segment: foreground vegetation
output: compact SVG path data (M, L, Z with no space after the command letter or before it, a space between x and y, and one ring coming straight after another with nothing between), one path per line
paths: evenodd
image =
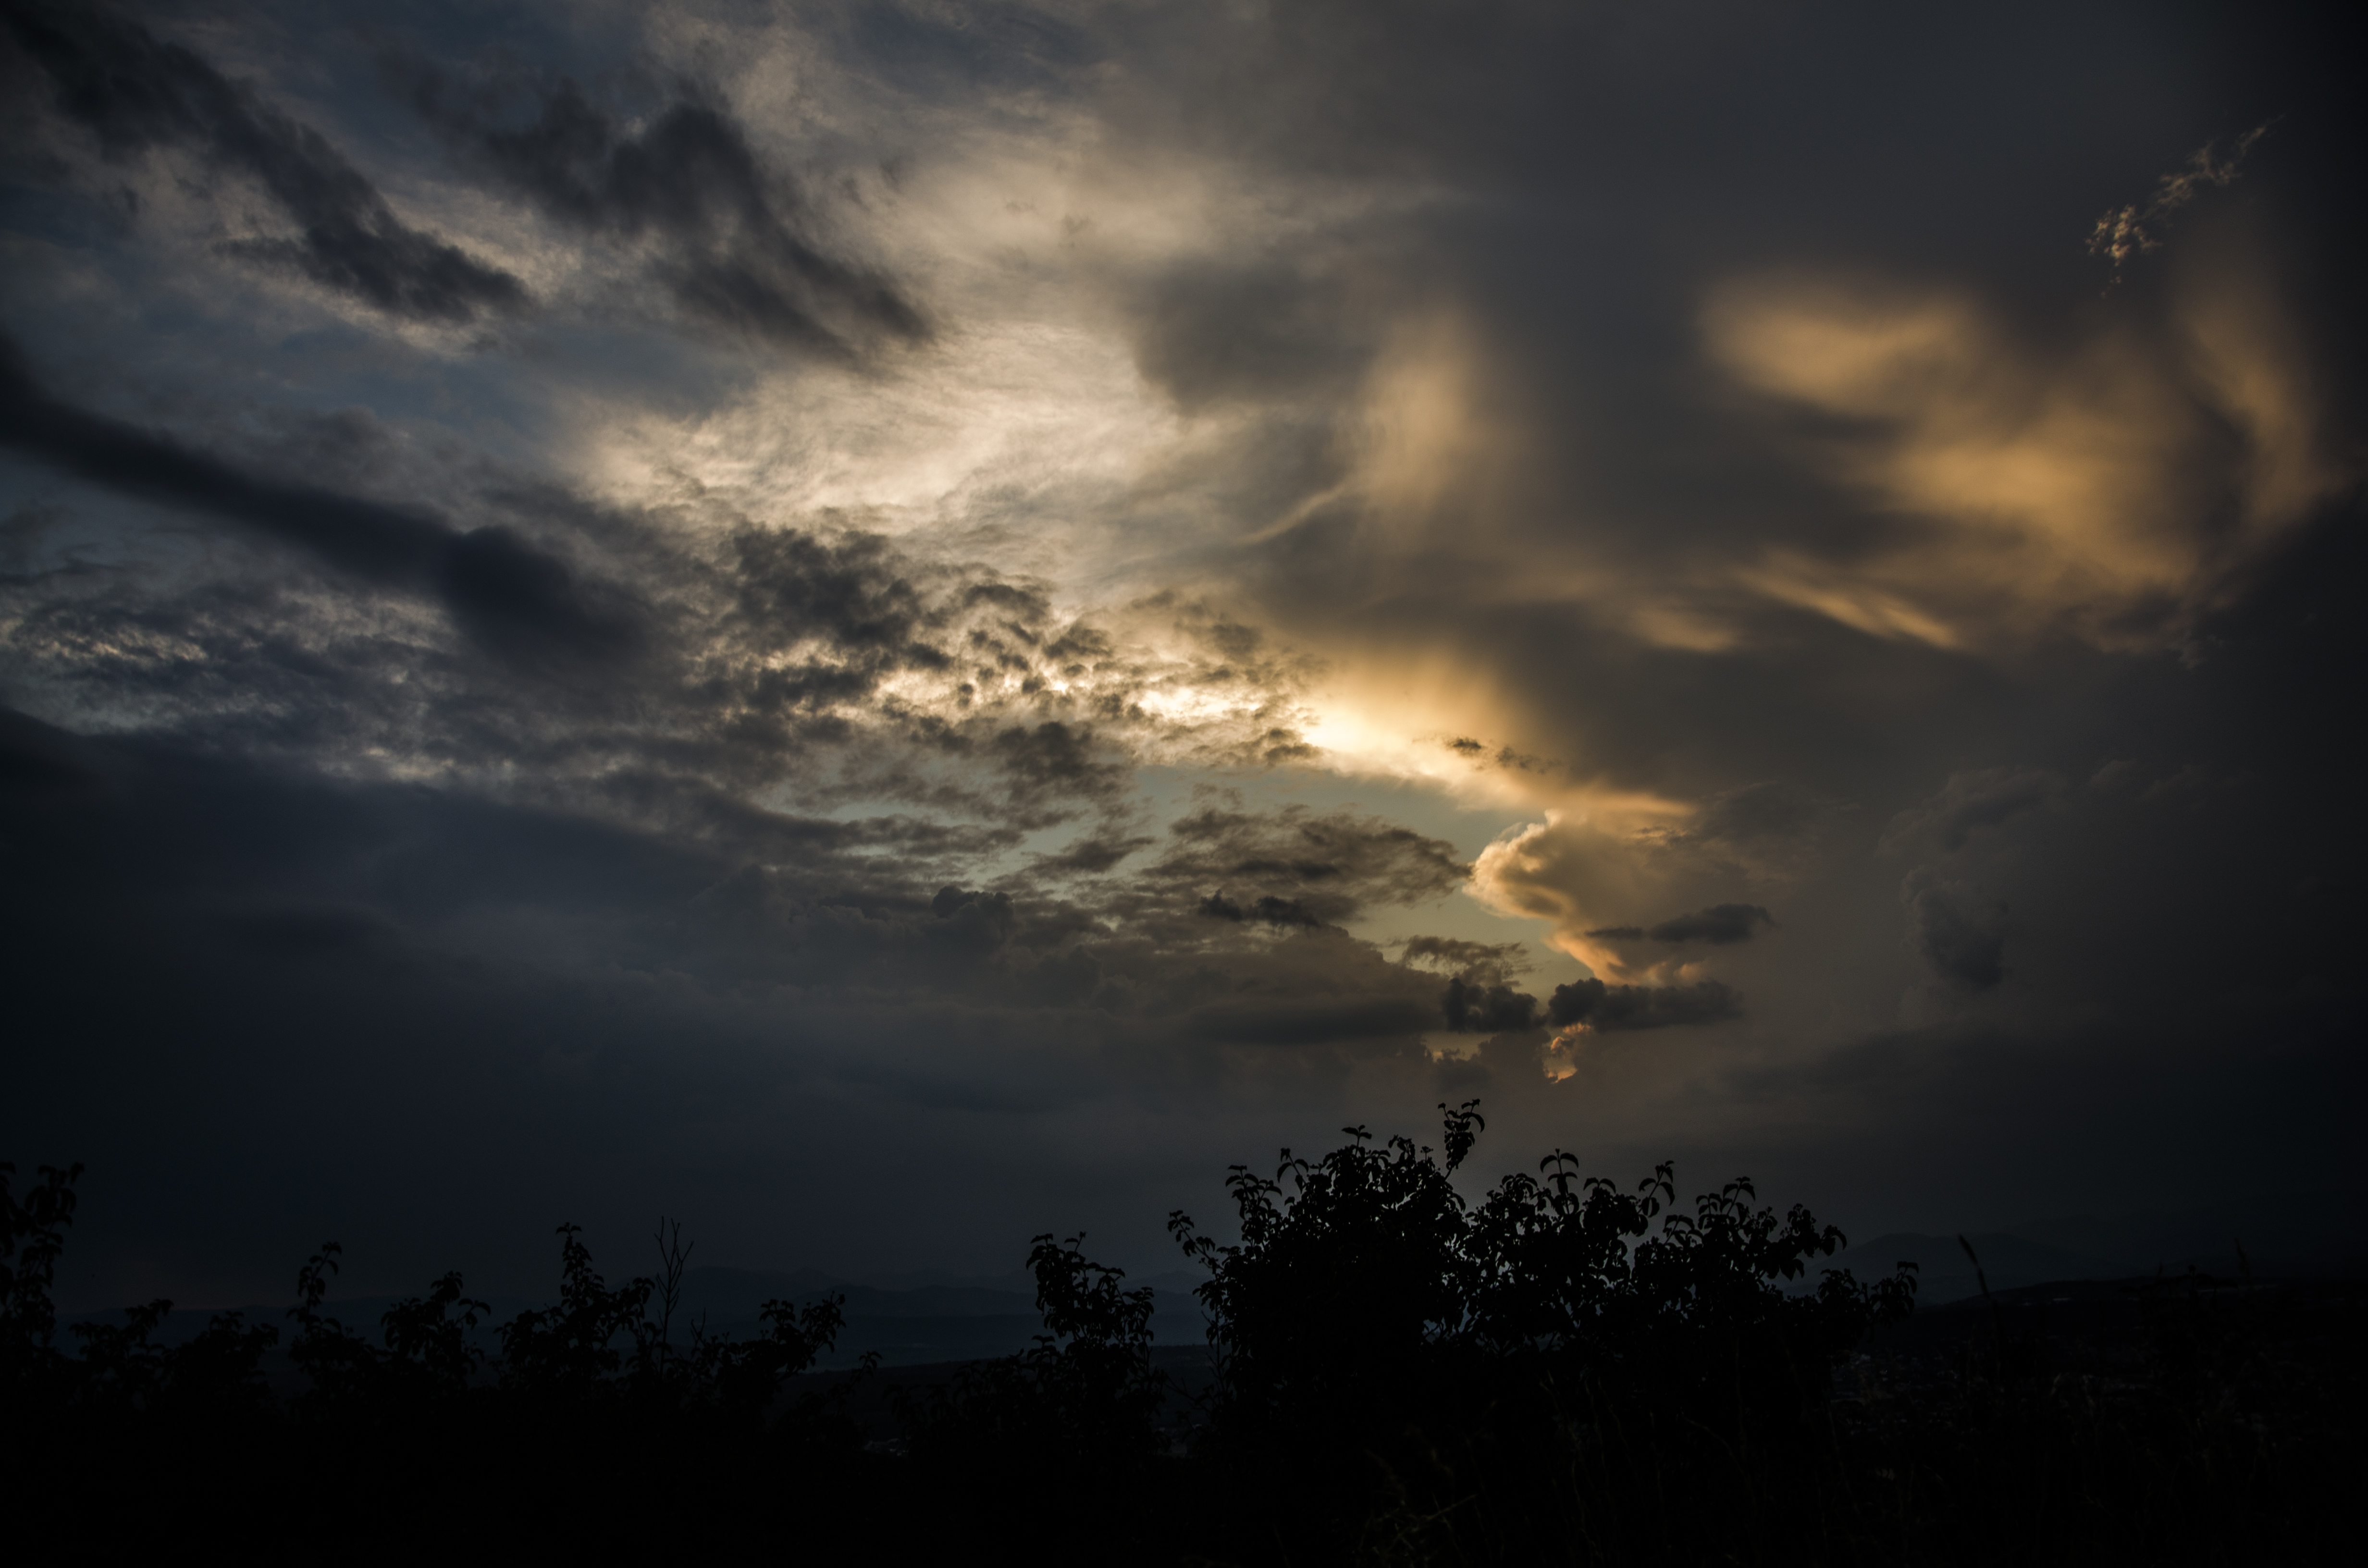
M2335 1553L2345 1500L2362 1494L2356 1310L2191 1278L2140 1303L2135 1334L2079 1365L2001 1316L1935 1351L1883 1351L1914 1307L1913 1273L1871 1282L1810 1268L1844 1241L1798 1206L1781 1218L1740 1180L1680 1208L1668 1166L1628 1189L1556 1153L1469 1206L1449 1183L1482 1129L1471 1103L1446 1114L1440 1150L1363 1133L1322 1157L1230 1177L1240 1241L1223 1245L1178 1213L1169 1228L1202 1266L1214 1378L1188 1401L1153 1364L1150 1293L1048 1235L1029 1256L1046 1330L1031 1351L896 1393L896 1437L880 1441L851 1413L863 1380L805 1375L842 1329L838 1301L768 1304L756 1339L717 1339L677 1322L685 1247L663 1234L658 1273L610 1289L573 1226L562 1226L559 1301L495 1325L450 1274L363 1333L324 1311L339 1253L328 1244L302 1268L285 1327L223 1313L186 1344L156 1343L168 1302L59 1333L49 1292L74 1212L75 1172L45 1168L21 1196L1 1165L0 1379L8 1394L3 1464L19 1535L37 1518L100 1551L205 1540L265 1558L648 1550L894 1562L985 1550L1035 1562L1490 1563L2309 1562ZM301 1390L275 1393L263 1369L281 1344Z

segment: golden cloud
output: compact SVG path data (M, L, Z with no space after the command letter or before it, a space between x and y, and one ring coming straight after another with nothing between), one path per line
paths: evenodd
M1793 277L1736 281L1712 293L1702 318L1712 358L1748 390L1828 417L1831 427L1805 441L1803 458L1873 499L1903 526L1855 560L1823 560L1777 549L1736 567L1735 581L1760 596L1811 609L1873 634L1955 647L2066 627L2106 646L2173 641L2245 566L2344 481L2323 452L2318 409L2293 327L2252 267L2227 266L2192 279L2164 332L2113 325L2056 350L2034 348L1975 301L1960 294Z

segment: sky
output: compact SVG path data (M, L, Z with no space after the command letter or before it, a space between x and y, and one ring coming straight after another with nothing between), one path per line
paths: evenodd
M612 4L67 4L0 2L0 843L8 993L0 1158L88 1167L63 1293L82 1301L270 1300L322 1238L342 1241L352 1289L540 1287L563 1219L625 1272L660 1214L683 1218L707 1261L864 1277L1008 1271L1045 1231L1138 1272L1175 1268L1168 1212L1222 1224L1226 1167L1329 1148L1349 1125L1436 1140L1438 1103L1482 1102L1471 1191L1560 1147L1623 1183L1670 1159L1686 1191L1743 1175L1861 1235L2359 1189L2362 441L2361 98L2315 8L1255 0Z

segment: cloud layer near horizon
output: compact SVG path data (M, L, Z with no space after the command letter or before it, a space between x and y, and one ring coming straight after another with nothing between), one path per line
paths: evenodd
M1676 1153L1870 1223L1929 1226L2361 1174L2340 1118L2360 1102L2341 906L2362 869L2340 718L2356 694L2361 338L2346 181L2357 113L2302 25L2018 10L1880 28L1869 14L1396 5L668 7L397 11L364 33L301 3L99 9L6 0L7 303L0 318L0 760L20 999L0 1155L93 1165L92 1292L237 1295L327 1231L370 1241L391 1282L452 1261L526 1278L544 1224L688 1212L724 1253L763 1262L1001 1268L1036 1231L1090 1224L1128 1264L1153 1261L1168 1207L1211 1208L1224 1165L1355 1122L1417 1129L1437 1099L1482 1096L1497 1169L1565 1144L1619 1172ZM2216 146L2134 250L2092 256L2089 234Z

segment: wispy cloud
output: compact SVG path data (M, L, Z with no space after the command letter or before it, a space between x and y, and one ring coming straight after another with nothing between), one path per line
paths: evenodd
M2233 183L2248 153L2271 128L2266 122L2238 136L2226 155L2219 154L2216 141L2196 151L2182 169L2162 176L2154 193L2142 205L2134 203L2111 210L2099 218L2086 244L2089 253L2111 260L2113 283L2122 279L2126 263L2135 256L2159 248L2171 217L2205 190Z

